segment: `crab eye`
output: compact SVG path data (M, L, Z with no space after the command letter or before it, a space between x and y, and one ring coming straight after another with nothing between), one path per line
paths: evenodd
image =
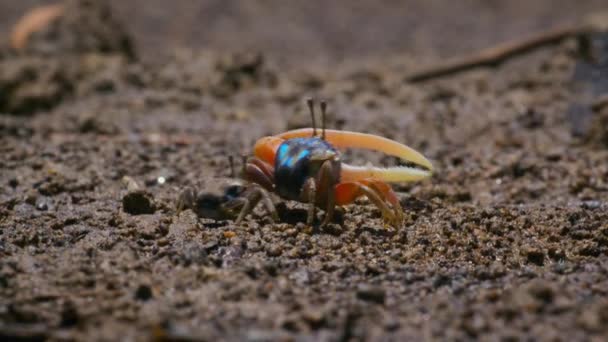
M238 184L234 184L229 186L225 189L225 196L229 199L234 199L240 196L245 188L242 185Z

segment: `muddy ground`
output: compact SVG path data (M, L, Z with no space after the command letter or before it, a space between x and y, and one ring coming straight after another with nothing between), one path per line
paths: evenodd
M8 340L413 340L452 339L517 340L603 340L608 337L608 103L600 97L608 91L608 35L599 33L565 40L512 59L502 64L416 84L404 82L405 74L427 63L560 24L576 22L608 6L599 2L548 1L456 2L431 1L335 3L328 8L316 3L286 6L271 2L149 2L143 10L136 10L144 1L121 2L67 1L63 15L29 37L28 44L17 52L8 47L10 26L34 1L3 1L0 62L0 339ZM330 127L375 133L409 144L431 159L437 169L432 178L419 183L396 185L407 217L400 229L385 227L377 210L362 199L326 228L306 229L304 207L294 202L279 206L282 222L273 224L261 209L240 224L196 217L189 209L177 215L174 202L179 189L193 184L207 189L229 174L228 156L249 153L253 142L261 136L310 125L302 100L310 94L330 99ZM391 158L355 152L345 156L354 163L395 164ZM128 189L124 176L139 184L140 190Z

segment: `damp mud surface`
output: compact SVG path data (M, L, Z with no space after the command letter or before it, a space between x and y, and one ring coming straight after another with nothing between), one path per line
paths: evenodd
M608 99L608 34L599 33L546 46L496 65L415 84L405 82L406 73L451 53L469 51L539 28L567 22L603 8L600 1L554 6L553 1L507 2L492 6L480 1L440 6L434 2L408 1L430 21L459 15L465 23L472 10L480 10L481 31L464 25L442 36L417 20L417 33L405 35L413 48L400 44L394 32L383 35L378 21L367 22L384 38L361 40L361 45L343 43L349 31L343 27L317 36L303 28L319 19L311 8L280 7L280 12L296 24L285 30L291 47L326 38L315 47L323 57L318 61L280 44L272 45L262 23L273 25L269 3L220 5L208 0L197 30L176 23L158 27L158 12L169 3L154 2L138 16L132 4L66 0L62 14L30 37L19 51L9 47L9 27L0 55L0 338L4 340L243 340L268 341L409 340L605 340L608 335ZM436 170L432 178L416 183L394 185L406 214L403 225L397 229L385 226L378 210L364 198L346 207L333 223L321 228L322 211L312 228L305 226L306 206L288 201L278 206L281 221L273 223L261 207L237 226L233 221L197 217L191 210L175 212L176 197L185 186L210 189L231 174L227 156L247 155L258 137L310 125L304 101L308 95L329 99L328 127L378 134L410 145L432 160ZM349 11L330 8L323 16L344 23L361 22L361 10L388 16L390 4L348 6ZM395 159L349 150L343 158L355 164L395 165ZM205 46L168 48L201 32ZM186 13L193 2L179 2L166 13ZM405 30L394 15L386 20L388 28ZM240 22L250 31L220 30ZM233 19L218 24L209 13ZM263 52L249 48L259 38ZM553 15L538 17L543 7ZM460 38L467 50L453 41ZM16 22L8 11L6 21Z

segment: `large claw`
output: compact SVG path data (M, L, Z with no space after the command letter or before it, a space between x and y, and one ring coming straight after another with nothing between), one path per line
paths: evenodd
M325 132L325 139L334 146L338 148L358 148L376 151L400 158L405 161L424 167L424 169L400 166L383 168L370 166L354 166L342 163L341 181L345 182L362 180L363 179L374 179L392 183L397 182L415 181L428 177L432 174L433 168L431 162L418 152L411 148L398 142L382 137L370 134L347 131L331 130L327 129ZM288 139L300 137L311 137L313 133L312 127L289 131L276 136L283 139Z

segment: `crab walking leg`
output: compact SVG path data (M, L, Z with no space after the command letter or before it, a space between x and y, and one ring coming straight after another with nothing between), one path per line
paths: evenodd
M235 222L237 225L244 219L246 215L252 212L261 200L264 205L274 221L278 221L279 219L277 211L273 204L269 194L265 189L258 185L254 185L252 189L248 190L243 197L232 200L233 202L233 206L243 206Z
M373 189L378 193L391 205L396 216L398 221L402 222L404 218L403 210L396 194L393 190L388 184L373 179L371 180L361 181L361 183L366 184Z
M259 201L259 198L248 198L242 197L244 198L239 198L234 200L234 205L242 205L242 208L236 220L235 219L235 224L240 224L245 217L247 215L252 211Z
M314 178L310 177L305 181L303 188L302 196L304 200L302 201L309 204L307 215L307 225L311 227L314 221L316 202L316 191L317 191L315 182Z
M387 221L396 228L401 222L398 215L393 211L381 197L379 193L375 190L363 184L358 184L361 194L366 196L381 212L384 220Z
M398 227L403 221L403 217L400 205L393 205L390 196L385 195L382 189L375 188L374 186L369 186L362 182L348 182L339 184L335 187L336 199L336 205L345 205L353 202L358 197L365 196L380 210L384 219L389 222L395 227Z
M371 150L380 152L423 166L429 170L425 173L428 177L432 171L433 167L429 160L425 158L422 154L407 146L398 142L382 137L370 134L347 131L331 130L327 129L325 132L325 139L334 146L340 148L358 148ZM291 130L276 136L283 139L288 139L300 137L310 137L313 132L312 128L302 128L304 129ZM403 170L399 171L400 167L395 168L388 168L384 170L396 169L400 172L393 173L388 177L394 177L403 174L404 176L411 177ZM413 170L410 168L405 168L406 170Z
M334 172L332 162L333 161L329 160L323 163L319 171L319 184L318 188L321 193L320 194L325 200L319 203L325 203L326 212L324 220L322 221L321 226L324 226L329 223L332 219L334 214L335 204L335 193L334 188L338 181L336 177L337 172Z
M262 201L268 212L270 214L273 221L276 222L280 220L278 213L270 195L267 191L262 188L259 188L260 194L261 192Z

